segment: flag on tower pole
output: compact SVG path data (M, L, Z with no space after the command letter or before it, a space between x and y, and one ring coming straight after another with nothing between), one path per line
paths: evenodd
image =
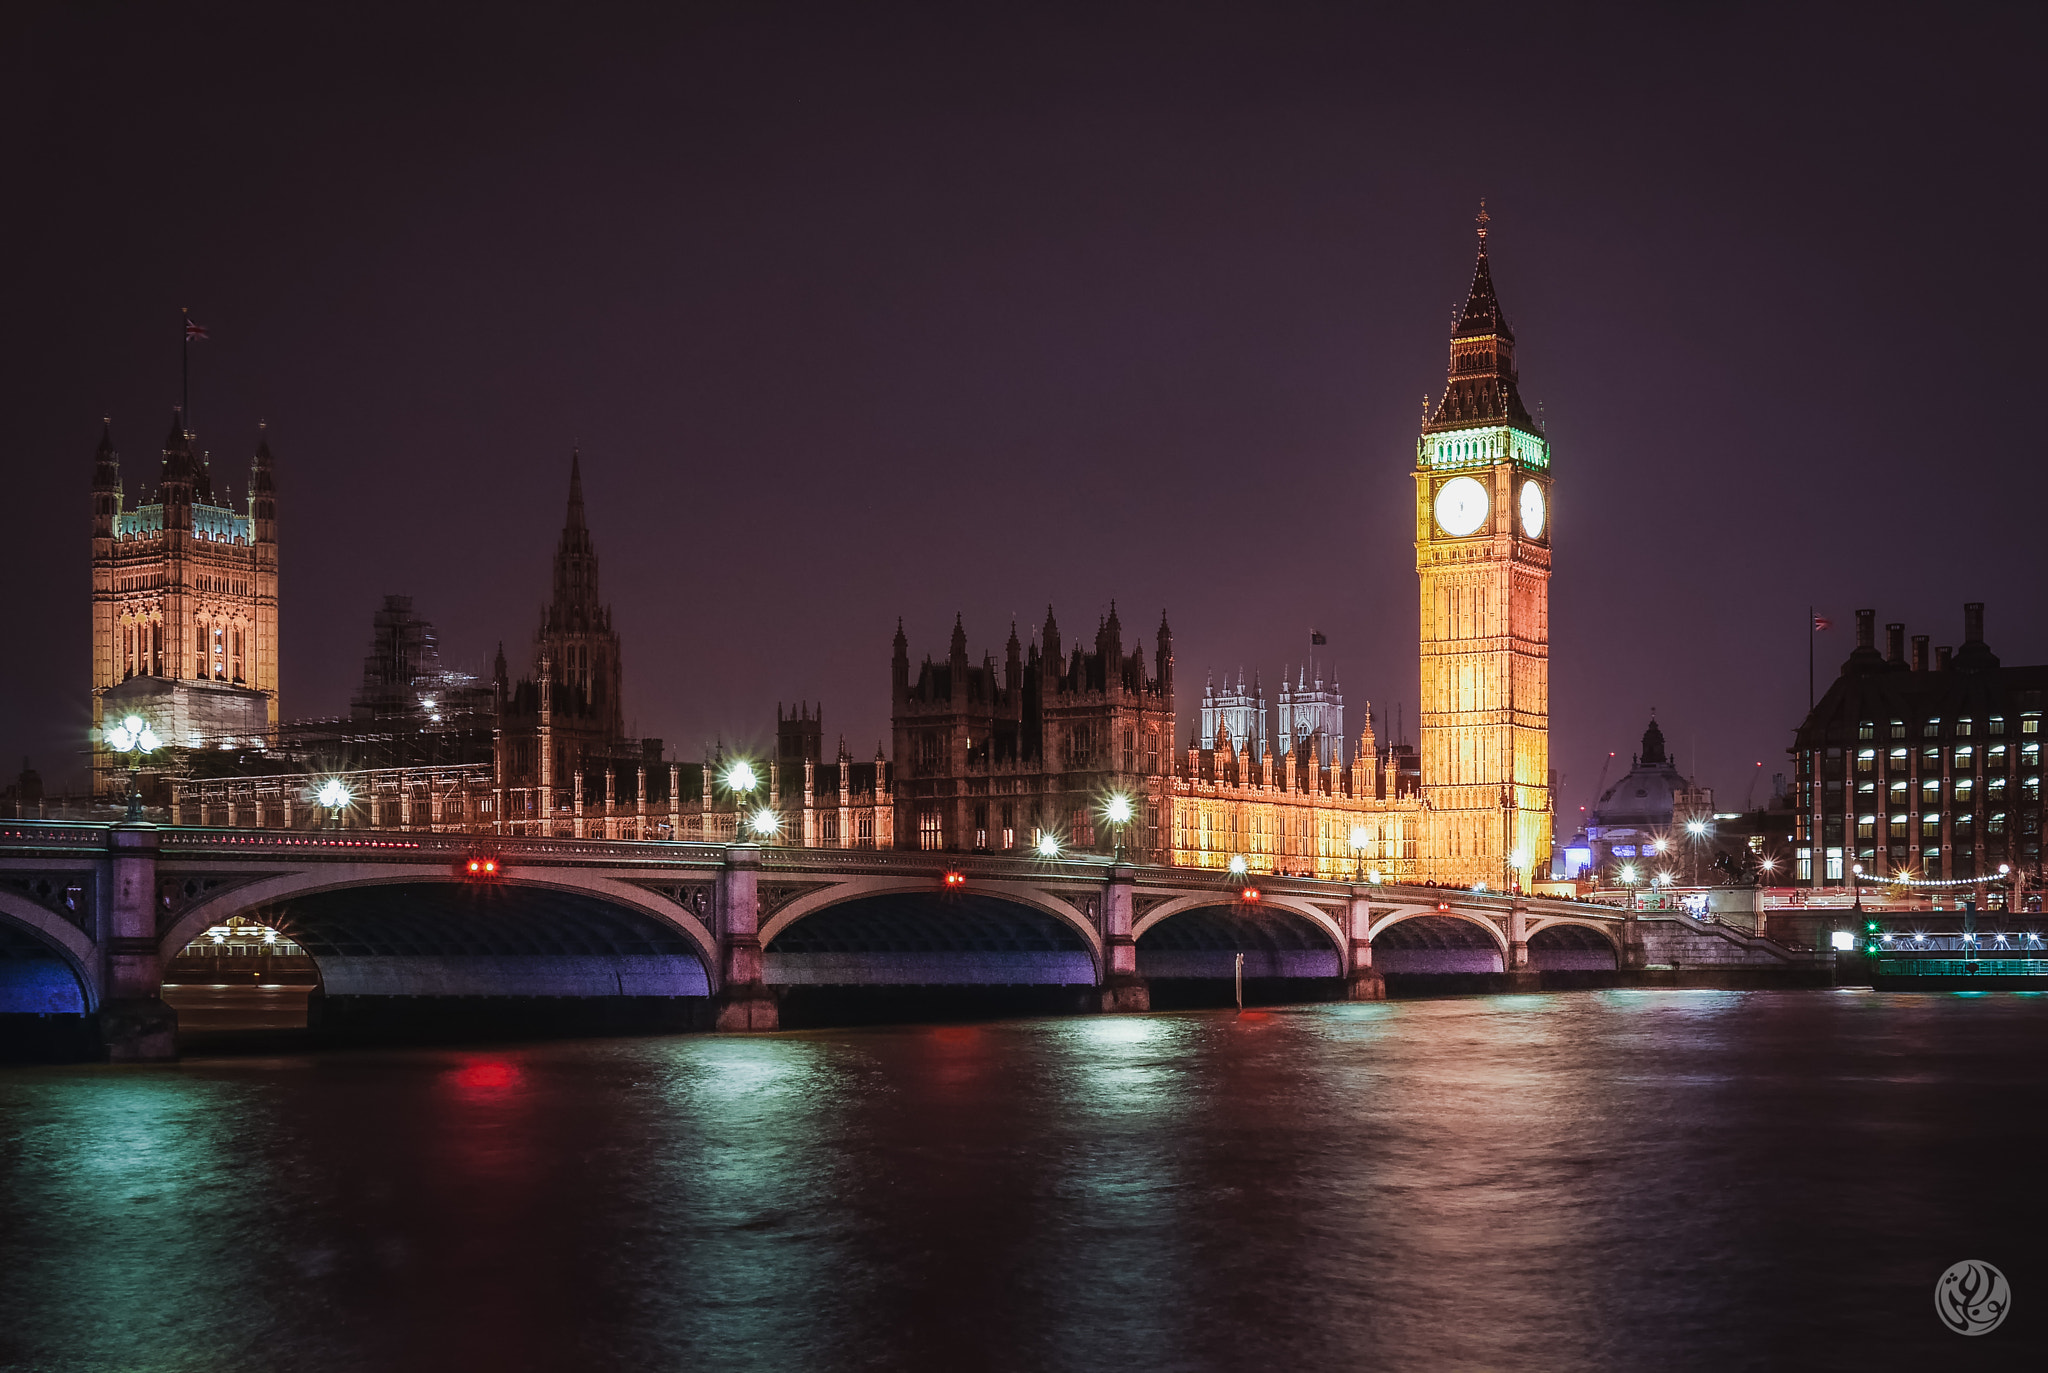
M1320 630L1311 629L1311 642L1312 646L1321 646L1327 644L1327 638Z
M180 424L188 434L191 430L189 415L189 345L195 341L202 341L208 338L208 330L190 318L189 309L183 309L184 321L184 346L181 350L181 389Z
M1814 634L1831 628L1832 623L1831 619L1817 613L1813 607L1809 606L1810 627L1809 632L1809 713L1813 708L1815 696L1815 669Z

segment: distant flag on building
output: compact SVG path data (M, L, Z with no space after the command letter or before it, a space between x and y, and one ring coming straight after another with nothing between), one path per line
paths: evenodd
M1327 644L1327 638L1321 631L1312 629L1311 632L1311 642L1312 646L1321 646Z
M1832 622L1830 618L1814 613L1812 620L1812 627L1814 631L1824 631L1831 628Z
M188 317L184 324L184 334L186 342L207 340L209 336L205 326L199 324Z

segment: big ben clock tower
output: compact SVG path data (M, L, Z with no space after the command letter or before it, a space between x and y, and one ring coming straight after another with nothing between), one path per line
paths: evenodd
M1418 438L1416 473L1416 546L1420 593L1421 768L1427 820L1428 866L1437 881L1524 886L1550 854L1552 820L1548 760L1548 585L1551 567L1550 456L1547 441L1518 396L1513 335L1496 298L1486 252L1488 217L1481 203L1478 256L1468 300L1452 336L1447 386Z

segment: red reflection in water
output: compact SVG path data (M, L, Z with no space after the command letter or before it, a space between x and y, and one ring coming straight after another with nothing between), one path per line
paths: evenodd
M982 1036L981 1028L973 1026L938 1026L933 1029L932 1034L937 1041L948 1044L960 1044L977 1042Z
M478 1102L500 1100L524 1085L524 1072L515 1062L502 1059L483 1059L469 1062L449 1074L449 1078L465 1099Z

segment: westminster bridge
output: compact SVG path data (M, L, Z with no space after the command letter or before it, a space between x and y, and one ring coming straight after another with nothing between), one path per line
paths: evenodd
M1143 1010L1158 979L1230 979L1241 965L1247 979L1338 979L1352 998L1378 999L1389 973L1493 972L1532 990L1546 971L1726 967L1798 972L1809 956L1678 912L1630 912L1599 904L1448 888L1340 882L1137 865L1088 854L1053 858L732 844L438 836L361 830L285 832L155 826L0 822L0 1021L26 1015L94 1018L109 1054L124 1059L175 1055L175 1016L160 998L166 963L203 933L236 917L276 930L311 956L325 1010L466 998L626 998L697 1007L696 1022L725 1030L775 1029L779 997L794 987L1066 986L1100 1010Z

